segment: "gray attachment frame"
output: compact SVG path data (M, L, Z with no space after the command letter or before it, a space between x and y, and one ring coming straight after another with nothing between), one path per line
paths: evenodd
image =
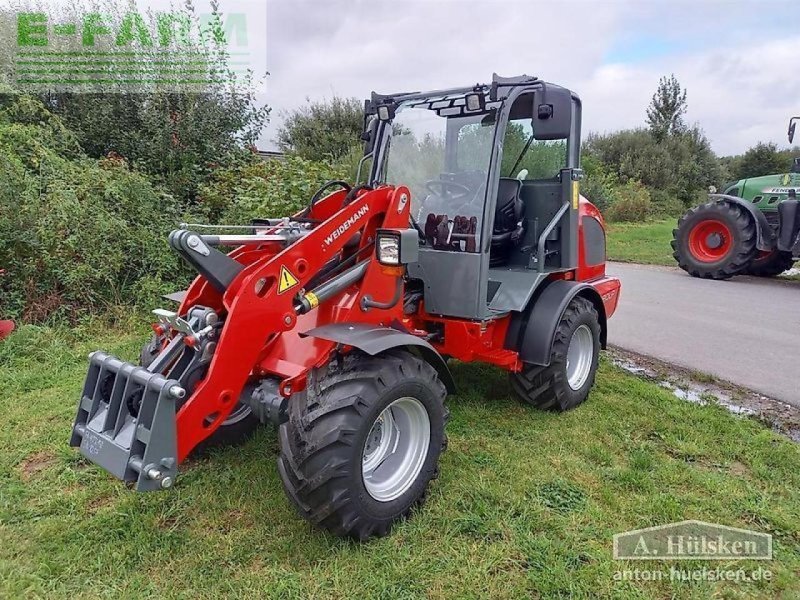
M774 231L770 226L764 214L750 202L742 198L725 194L709 194L709 200L714 201L726 201L742 207L753 217L756 226L757 240L756 246L758 250L769 252L775 250L777 243L777 238Z
M362 323L335 323L318 327L302 333L301 337L309 336L355 347L369 355L374 356L394 348L404 348L417 353L435 368L447 390L452 394L455 390L455 383L445 360L431 344L420 338L392 328L376 326Z
M135 484L136 491L153 491L172 486L177 474L176 400L183 390L178 382L98 351L91 355L89 368L72 431L70 446L79 447L82 455L120 479ZM142 394L137 417L132 415L128 405L131 395ZM108 381L112 381L109 393Z

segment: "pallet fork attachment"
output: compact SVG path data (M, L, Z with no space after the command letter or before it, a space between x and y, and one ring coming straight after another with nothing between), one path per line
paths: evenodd
M70 442L72 447L79 447L83 456L102 467L118 478L133 484L137 491L150 491L171 487L177 473L176 401L186 394L178 382L98 351L90 355L90 366L85 382Z

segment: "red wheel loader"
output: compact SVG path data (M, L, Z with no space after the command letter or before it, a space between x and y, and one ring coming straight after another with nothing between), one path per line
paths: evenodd
M495 75L491 83L424 93L373 94L365 104L365 153L359 169L367 183L328 182L295 216L260 220L233 229L188 224L170 234L169 245L199 272L175 311L156 310L155 336L143 350L139 365L128 363L100 351L93 352L70 441L84 456L142 491L171 487L182 461L199 446L239 440L260 423L279 427L278 469L287 495L304 518L336 534L362 539L383 535L423 499L446 443L446 396L458 388L448 368L448 359L489 363L509 372L512 390L525 402L544 409L567 410L584 402L593 384L600 350L606 344L607 322L618 302L620 282L605 275L605 226L599 211L579 194L581 101L572 91L531 77L502 78Z

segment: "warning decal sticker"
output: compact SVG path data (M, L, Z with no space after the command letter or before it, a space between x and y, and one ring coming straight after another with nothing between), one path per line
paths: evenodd
M299 283L298 279L284 266L282 264L280 273L278 293L281 294L298 285Z

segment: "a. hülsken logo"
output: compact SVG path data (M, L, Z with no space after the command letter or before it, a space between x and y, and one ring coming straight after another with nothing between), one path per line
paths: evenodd
M668 560L691 559L714 560L772 560L772 535L695 520L688 520L676 523L630 531L614 535L613 540L614 559L623 560Z

